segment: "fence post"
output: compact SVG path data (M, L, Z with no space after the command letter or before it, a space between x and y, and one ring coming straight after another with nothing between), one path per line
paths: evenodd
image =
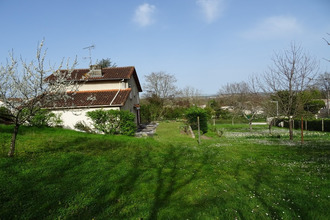
M304 141L303 132L303 115L301 118L301 143L302 145Z
M198 130L198 144L200 144L200 121L199 116L197 116L197 120Z
M292 119L292 127L294 130L294 119Z
M324 119L322 117L322 132L324 132Z

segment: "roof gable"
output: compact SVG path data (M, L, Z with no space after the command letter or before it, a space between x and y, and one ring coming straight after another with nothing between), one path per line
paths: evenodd
M116 67L102 68L101 70L102 76L97 76L97 77L89 75L90 69L75 69L73 70L68 78L68 80L79 81L116 81L124 79L129 79L133 76L137 86L139 92L142 92L142 88L140 83L134 66L129 66L127 67ZM50 81L50 82L55 79L55 77L52 73L50 76L46 78L46 81ZM68 71L66 70L59 70L63 73L65 73Z

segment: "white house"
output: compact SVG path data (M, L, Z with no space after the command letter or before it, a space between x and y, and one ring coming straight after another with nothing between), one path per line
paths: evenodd
M86 117L86 112L98 109L111 110L109 109L120 110L128 110L136 115L136 123L140 125L140 117L139 92L143 92L134 66L126 67L118 67L102 68L97 65L93 65L88 69L76 69L72 71L70 79L79 84L78 91L76 92L70 92L69 87L67 91L71 99L66 101L56 103L56 107L51 108L54 113L61 116L63 121L64 127L74 129L74 125L79 121L83 121L89 125L91 121ZM54 79L55 75L51 75L46 79L50 82Z

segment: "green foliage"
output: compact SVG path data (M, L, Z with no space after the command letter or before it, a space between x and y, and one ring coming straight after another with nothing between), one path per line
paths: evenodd
M213 99L208 102L209 107L213 109L214 110L216 110L220 108L220 104L215 100Z
M93 133L93 130L83 121L78 121L74 126L75 129L88 133Z
M135 117L135 115L134 114L129 112L130 111L107 110L108 111L104 110L100 109L102 110L97 110L89 112L87 112L87 116L93 121L93 125L95 129L106 134L120 134L132 136L135 134L136 129L136 125L134 121Z
M216 117L222 119L231 119L233 116L230 111L223 109L220 108L216 110Z
M0 124L11 124L13 122L13 118L11 117L13 117L10 111L10 110L3 106L1 106L0 109Z
M142 123L148 123L150 122L159 120L163 118L164 108L164 100L154 94L153 94L145 100L144 99L144 103L141 103L141 119Z
M62 114L53 114L51 118L49 120L48 125L51 127L62 127L63 125L63 120L61 118Z
M186 116L185 114L188 123L194 131L198 129L198 126L197 117L199 117L200 125L200 129L203 133L207 133L208 129L208 122L207 124L208 119L208 115L207 111L201 108L196 107L192 107L188 109L187 108L186 114Z
M119 118L120 118L120 122L119 129L121 134L130 136L134 136L135 134L136 129L135 116L134 114L129 112L130 111L120 111Z
M117 67L116 63L112 62L110 58L105 58L107 59L103 59L96 64L99 65L103 68L112 67Z
M304 105L304 110L307 112L311 112L312 114L316 114L318 113L320 109L324 108L326 106L324 101L322 100L312 100L308 102Z
M40 109L36 114L29 118L27 122L31 126L41 127L46 126L51 126L58 127L62 124L62 120L60 118L60 114L59 116L46 109Z
M291 115L295 115L296 111L297 99L297 95L295 94L294 93L292 99L292 103L290 106L290 96L289 91L278 91L276 95L272 95L272 100L277 101L278 101L279 109L279 114L283 114L287 116Z
M172 107L168 107L164 109L164 117L162 118L169 120L181 119L184 118L184 114L187 108L178 106L174 106Z
M324 102L321 100L314 100L321 98L321 92L316 89L312 89L310 90L303 91L299 93L293 93L292 101L292 105L290 105L290 96L289 91L278 91L276 95L271 96L272 100L279 101L279 106L280 114L284 114L287 116L294 115L292 116L303 115L309 115L316 114L323 106L324 108Z

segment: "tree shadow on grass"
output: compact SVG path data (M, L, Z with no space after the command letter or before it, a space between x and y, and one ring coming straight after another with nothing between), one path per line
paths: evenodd
M1 175L1 179L0 202L2 205L0 216L6 219L20 218L23 219L41 219L45 218L55 210L61 209L61 202L70 200L73 195L73 192L78 190L82 186L79 181L79 176L77 176L67 173L67 171L80 166L84 163L84 158L76 155L67 155L60 158L48 158L44 160L38 160L39 166L35 167L33 161L29 161L29 158L12 159L5 158L1 165L2 170Z
M269 165L258 165L258 167L253 167L250 172L252 178L253 184L243 184L243 186L246 190L246 192L250 192L254 194L254 198L262 205L260 207L264 208L271 219L281 219L286 216L283 216L283 210L290 210L297 215L303 216L307 216L307 213L303 210L299 208L296 204L292 203L283 203L287 200L291 201L295 199L291 196L290 189L285 188L288 180L281 176L279 179L274 179L274 175L270 173L271 171ZM263 191L263 187L267 186L267 190L271 190L272 193L268 192L268 195L266 195L266 191Z
M219 208L219 202L222 206L226 205L224 199L210 195L194 196L194 190L200 180L206 180L212 169L207 167L210 160L214 160L213 155L206 150L194 150L190 148L177 146L153 146L123 143L115 146L112 151L107 152L107 149L112 147L110 141L109 146L101 146L98 153L89 152L89 147L88 139L80 138L73 138L70 142L63 145L62 151L60 146L54 146L33 157L28 156L7 161L0 164L3 169L1 173L0 184L6 186L0 190L0 202L4 205L0 215L7 219L15 218L15 215L25 219L47 218L54 219L58 218L77 219L136 219L140 218L149 219L165 218L168 213L170 218L180 219L193 217L198 213L204 213L207 205L211 206L215 209ZM63 151L66 144L75 144L74 149ZM189 194L190 200L187 200L185 192ZM96 149L99 146L91 146Z
M157 186L154 193L154 200L150 212L148 219L155 219L159 218L159 214L162 209L167 207L170 203L172 201L171 196L191 183L196 180L201 170L203 165L207 163L208 156L205 153L202 158L198 158L195 162L198 165L194 167L194 171L189 175L183 175L179 173L179 170L183 164L186 157L186 151L182 148L178 147L170 146L164 158L164 164L157 168L157 174L156 176ZM193 207L187 204L186 205L182 199L180 202L180 207L183 207L187 210L181 210L188 215L194 216L193 214L188 212L193 212Z

